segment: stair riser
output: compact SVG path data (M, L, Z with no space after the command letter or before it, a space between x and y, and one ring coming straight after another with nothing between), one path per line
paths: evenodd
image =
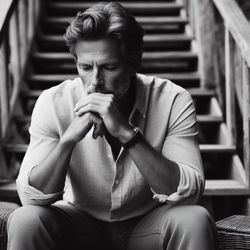
M162 25L142 25L142 26L144 29L146 34L153 34L158 33L163 34L174 34L183 33L185 29L185 24L170 24L166 25L160 24ZM64 34L69 24L62 24L48 23L44 23L41 27L42 32L45 34Z
M197 59L185 59L181 60L169 60L169 62L153 62L149 63L142 62L141 69L138 71L141 73L152 73L157 72L161 73L168 72L191 72L197 70ZM58 74L62 73L69 74L77 74L76 66L75 63L68 63L56 62L52 63L45 60L33 60L32 66L34 70L34 73L41 74Z
M64 80L68 79L66 74L64 79L48 79L48 80L40 78L38 79L29 79L31 78L26 79L26 81L28 85L31 90L44 90L57 85L61 83ZM174 77L168 77L166 78L181 86L187 88L199 87L200 83L200 79L195 77L193 78L186 78L185 76L181 77L182 76L177 77L173 76ZM155 76L159 76L162 77L161 73L154 73Z
M221 124L217 122L211 123L198 122L198 129L199 133L198 136L198 140L199 144L209 144L214 145L212 144L219 145L226 145L227 141L227 135L223 129L221 128ZM17 130L19 134L23 140L24 143L29 143L29 134L28 130L30 125L30 120L26 120L28 121L17 121L15 122Z
M163 3L159 6L158 4L152 5L152 1L148 4L144 3L143 6L140 4L135 5L134 3L132 4L125 2L124 1L123 6L126 7L133 15L138 16L146 16L144 15L153 16L180 16L180 12L183 7L183 5L174 4L170 4L162 2ZM69 4L57 3L53 3L49 2L47 5L47 10L46 12L47 16L75 16L78 11L83 11L90 7L94 4L94 0L90 3L82 2L81 3L77 3L73 2Z
M214 107L212 106L211 101L212 96L192 96L197 111L197 115L216 115L216 112L213 112ZM35 96L25 97L23 95L22 102L24 112L26 115L30 115L31 114L35 104L38 97L36 94ZM202 126L204 130L206 129L210 130L207 128L212 126L217 127L217 129L219 129L218 127L220 123L219 123L216 121L213 126L213 124L214 123L209 124L209 123L205 123L200 126ZM209 140L213 140L213 138L209 138L211 137L209 136L206 141L209 139ZM217 117L220 117L220 114L217 114ZM204 110L201 109L201 105L202 106ZM208 124L207 127L206 128L206 125L204 124ZM199 110L198 108L199 106Z
M226 153L222 152L218 153L209 153L201 151L202 159L203 159L204 171L206 179L208 180L212 179L213 180L221 180L219 179L225 180L230 179L233 177L229 174L233 171L233 159L234 153ZM25 148L21 149L15 149L10 147L5 151L6 153L6 160L8 164L10 164L16 168L16 171L12 172L17 175L26 150ZM232 171L229 170L232 169Z
M188 40L184 41L183 40L163 41L160 40L156 41L148 41L144 43L144 51L172 51L186 51L190 50L191 46L191 40L186 39ZM68 49L63 40L59 41L55 41L39 40L37 46L39 51L46 52L68 52Z

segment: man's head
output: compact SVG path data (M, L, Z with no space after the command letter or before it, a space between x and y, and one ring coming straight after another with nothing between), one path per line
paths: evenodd
M114 2L104 3L106 2L101 2L82 12L79 12L67 29L64 38L71 53L76 57L76 53L75 48L76 42L80 40L87 41L103 39L112 39L118 43L128 63L133 67L135 72L137 71L140 66L143 48L143 38L144 32L142 28L130 13L118 3Z
M76 17L69 26L64 37L70 51L74 56L76 60L77 68L80 77L89 94L94 92L107 93L113 93L118 100L128 91L131 81L131 76L136 73L141 61L143 42L143 30L132 15L130 15L119 3L99 3L88 9L82 13L78 13Z

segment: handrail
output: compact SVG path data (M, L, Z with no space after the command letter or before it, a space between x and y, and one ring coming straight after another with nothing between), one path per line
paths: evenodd
M7 0L0 0L1 11L0 12L0 45L1 43L3 34L5 33L6 25L7 27L10 18L15 7L16 7L17 1L18 0L11 0L13 1Z
M233 0L213 0L214 3L216 7L219 11L221 16L222 16L225 23L225 25L230 32L234 39L241 52L242 56L247 63L248 67L250 67L250 26L248 21L236 2Z
M229 142L236 145L244 164L246 181L246 185L250 188L250 25L239 6L235 0L185 0L189 15L189 18L200 49L199 56L201 63L202 84L206 87L213 87L220 90L217 94L225 112L225 118L228 130L228 134ZM237 111L237 107L239 107L240 112Z
M4 175L4 170L2 166L4 165L2 148L7 138L9 129L8 128L11 123L15 108L18 103L20 88L25 86L23 81L23 77L29 52L33 39L36 26L40 13L42 1L40 0L0 0L0 77L0 152L0 167L1 165L0 178Z

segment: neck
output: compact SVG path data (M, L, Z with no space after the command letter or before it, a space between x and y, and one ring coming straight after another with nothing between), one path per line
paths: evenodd
M131 77L130 86L127 91L122 97L123 98L119 99L117 103L120 110L125 117L128 118L131 112L135 102L136 90L136 85L135 83L136 79L135 77Z

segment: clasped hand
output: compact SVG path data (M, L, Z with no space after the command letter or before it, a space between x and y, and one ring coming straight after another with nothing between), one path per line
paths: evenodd
M65 136L71 137L71 140L77 142L84 138L90 129L94 126L93 137L95 139L99 136L103 136L105 129L113 136L118 138L121 131L129 127L128 123L123 117L118 109L115 99L113 94L92 93L82 99L76 104L74 109L76 116L75 118L65 133Z

